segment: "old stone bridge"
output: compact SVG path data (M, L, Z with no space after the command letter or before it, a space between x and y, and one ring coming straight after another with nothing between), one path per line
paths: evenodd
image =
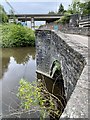
M64 83L65 95L68 102L61 117L62 118L88 118L88 90L90 93L90 89L88 87L88 78L88 37L86 36L74 35L61 33L60 31L41 30L37 30L36 33L36 38L37 62L37 72L40 73L44 74L50 77L50 72L54 61L59 61L61 65L61 69Z

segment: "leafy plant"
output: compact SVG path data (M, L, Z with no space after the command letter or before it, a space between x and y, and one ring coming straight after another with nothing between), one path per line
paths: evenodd
M0 5L0 23L4 23L8 22L8 17L2 5Z
M61 3L58 10L58 14L63 14L64 12L64 6L61 4L63 3Z
M3 24L2 27L2 42L1 47L19 47L23 46L21 47L28 46L35 46L35 36L34 31L33 31L29 28L21 26L22 25L10 24Z
M70 16L65 14L65 15L60 18L59 20L55 21L55 23L58 23L65 24L69 23L70 17Z
M61 111L57 109L56 105L56 101L58 101L61 106L63 107L62 103L61 102L57 97L52 94L48 92L46 88L41 81L40 79L38 82L32 82L32 83L25 81L27 80L21 79L20 82L20 86L18 90L18 94L17 95L21 101L21 107L24 109L29 110L27 109L31 109L33 108L35 110L37 106L41 106L37 108L39 109L37 110L39 110L41 115L41 119L45 118L46 116L50 115L54 117L54 115L59 117L61 113Z

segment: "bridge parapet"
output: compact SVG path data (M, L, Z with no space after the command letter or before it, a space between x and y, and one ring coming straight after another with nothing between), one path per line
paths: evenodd
M61 69L63 77L64 83L64 87L67 100L71 101L70 100L71 94L72 96L72 100L73 102L74 97L77 102L78 98L78 94L76 91L76 95L77 96L73 96L73 91L75 92L76 87L77 89L77 81L79 80L80 83L80 80L82 81L82 79L78 80L82 74L82 72L85 66L87 63L87 47L83 46L82 48L80 44L74 41L69 39L66 35L60 32L58 32L47 30L37 30L36 33L36 38L37 62L37 70L41 71L50 75L50 69L52 65L52 63L56 60L58 60L59 61L61 65ZM75 102L74 107L74 111L72 107L73 107L72 103L71 102L71 107L69 103L70 110L66 109L67 113L63 113L64 118L65 117L69 116L67 117L83 117L81 116L87 117L87 110L88 112L87 105L87 100L86 102L86 106L81 105L83 109L84 108L86 109L80 112L79 109L75 107L75 103L77 107L77 105ZM88 99L88 96L81 96L83 100ZM78 92L80 92L81 88L78 87ZM86 83L87 82L87 78L85 78ZM83 87L83 83L82 85L80 87ZM75 114L71 114L75 112ZM85 68L86 70L87 68L87 67ZM81 103L82 105L82 102Z
M90 18L90 14L83 16L81 16L81 20L89 20Z

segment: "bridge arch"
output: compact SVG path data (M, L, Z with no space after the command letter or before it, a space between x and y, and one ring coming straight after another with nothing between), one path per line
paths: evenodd
M66 99L64 87L64 82L61 68L61 64L60 61L58 61L57 59L53 61L50 68L50 75L53 79L54 83L54 85L57 84L59 86L60 90L61 94L60 92L61 96L65 99L64 100ZM62 99L62 101L63 101L63 100Z

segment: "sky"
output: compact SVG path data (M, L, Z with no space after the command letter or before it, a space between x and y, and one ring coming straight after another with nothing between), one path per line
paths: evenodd
M61 2L63 4L65 9L68 9L68 4L69 6L72 2L72 0L7 0L12 6L14 9L16 14L21 14L19 13L24 14L24 13L27 14L43 14L41 13L46 14L50 11L54 11L57 12L60 4ZM3 5L6 12L9 13L10 11L10 6L9 8L8 4L6 4L5 0L0 0L0 4L2 4ZM46 22L36 22L36 25L43 24Z

